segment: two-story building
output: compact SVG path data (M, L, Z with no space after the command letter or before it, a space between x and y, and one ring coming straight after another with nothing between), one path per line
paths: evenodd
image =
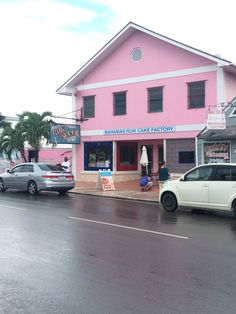
M167 161L170 172L175 173L182 173L194 166L197 162L197 135L206 125L207 108L211 106L229 101L236 96L236 66L229 61L225 60L218 56L209 54L154 32L131 22L129 23L57 90L58 94L72 96L72 110L76 112L78 118L82 112L84 121L81 125L81 143L73 146L73 170L77 180L96 180L98 169L111 168L116 181L127 180L140 176L141 167L139 163L143 145L147 147L150 171L157 171L159 162L163 160Z

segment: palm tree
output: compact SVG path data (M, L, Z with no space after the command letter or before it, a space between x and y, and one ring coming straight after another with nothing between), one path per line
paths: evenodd
M33 112L26 111L19 115L19 121L18 123L19 127L24 135L25 138L28 142L31 147L35 150L36 154L35 153L36 159L35 157L36 163L38 160L38 153L40 150L42 143L43 140L47 140L46 141L48 145L50 138L50 126L53 121L50 117L52 116L52 112L47 111L40 114Z
M5 116L3 116L0 112L0 129L4 127L7 123L5 120Z
M12 127L10 123L7 123L3 128L3 130L0 136L0 155L2 156L6 156L8 160L12 161L12 157L14 152L19 159L18 153L20 152L20 155L26 163L26 160L24 146L25 139L21 129L17 124L15 128Z

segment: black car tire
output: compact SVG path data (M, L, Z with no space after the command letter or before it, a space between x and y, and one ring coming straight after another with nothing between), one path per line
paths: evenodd
M236 200L234 200L232 204L232 210L235 217L236 219Z
M68 190L67 189L65 190L58 190L59 195L63 195L67 193Z
M161 203L165 211L169 212L173 212L177 209L178 205L176 198L174 194L170 192L167 192L162 196Z
M0 178L0 192L5 192L6 190L6 188L4 186L4 182L2 178Z
M35 195L39 192L38 191L37 185L35 181L30 181L28 184L28 193L31 195Z

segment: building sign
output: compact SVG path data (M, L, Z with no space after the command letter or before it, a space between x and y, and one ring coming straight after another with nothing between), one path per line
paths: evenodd
M137 128L130 128L114 129L104 130L104 135L114 135L131 134L150 133L166 133L175 132L176 130L175 126L158 126L160 127L155 127Z
M57 124L56 124L52 124L54 125L51 125L50 134L50 143L53 143L54 145L61 144L80 144L80 125Z
M110 170L99 170L99 174L103 190L106 191L115 190L114 182L113 181L112 174Z
M208 112L207 121L207 128L210 129L225 129L226 127L226 123L225 114L222 107L221 107L215 106L217 107L210 107Z
M217 163L230 162L230 143L228 142L217 142L213 143L204 143L204 162L207 163Z

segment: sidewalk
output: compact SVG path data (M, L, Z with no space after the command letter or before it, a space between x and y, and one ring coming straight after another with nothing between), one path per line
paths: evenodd
M96 183L94 182L78 182L75 188L69 192L79 194L92 195L99 196L115 198L135 200L141 201L154 202L158 202L158 186L156 185L152 186L151 190L146 192L142 192L140 188L139 183L135 180L136 181L119 182L115 183L115 191L104 191L101 189L96 188Z

